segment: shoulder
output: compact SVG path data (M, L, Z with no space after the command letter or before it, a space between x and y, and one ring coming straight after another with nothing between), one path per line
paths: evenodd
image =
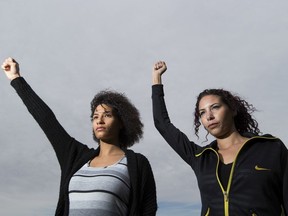
M258 135L251 137L253 138L260 139L264 141L277 142L282 143L281 139L280 141L280 138L277 137L270 134L264 134L262 135Z
M134 158L134 160L143 160L148 161L148 159L143 154L135 152L134 151L129 149L130 150L125 150L125 155L126 153L127 158Z
M242 135L244 136L251 139L252 140L262 140L264 142L268 141L275 142L283 142L277 137L272 135L267 133L268 134L262 134L262 135L250 133L246 133Z
M250 138L251 141L254 140L254 142L258 143L262 145L262 147L266 145L268 147L272 145L273 145L273 149L278 148L282 150L287 150L287 148L280 138L277 137L270 134L264 134L262 135L257 135Z
M137 153L132 150L125 150L126 155L128 163L128 167L129 165L131 168L135 166L141 169L143 169L147 168L151 169L151 166L149 160L148 161L147 157L140 153Z

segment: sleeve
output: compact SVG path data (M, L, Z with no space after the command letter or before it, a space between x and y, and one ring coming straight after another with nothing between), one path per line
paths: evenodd
M150 164L148 160L144 155L138 154L138 159L139 172L138 176L141 176L141 184L140 182L141 187L141 191L140 210L140 215L143 216L156 216L157 206L156 185L152 169Z
M285 145L282 142L282 152L283 154L281 156L282 165L283 175L283 207L283 215L288 215L288 151Z
M49 140L53 147L59 162L61 169L64 165L66 160L66 156L73 150L75 154L75 148L81 148L85 147L73 139L65 130L58 121L52 111L39 96L38 96L24 79L22 76L11 81L11 84L14 88L19 96L20 97L30 113L39 125ZM72 143L78 143L78 146L74 145L74 151L71 144Z
M175 152L177 152L182 159L191 166L194 166L195 153L200 146L197 145L189 140L188 137L172 124L170 120L164 99L164 94L163 85L152 85L152 100L153 112L154 124L156 128L169 145L173 148Z

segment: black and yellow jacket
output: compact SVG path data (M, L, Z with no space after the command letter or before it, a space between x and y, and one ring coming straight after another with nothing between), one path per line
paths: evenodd
M217 145L216 141L206 146L200 146L190 141L187 136L174 126L170 121L164 99L163 85L154 85L152 88L153 112L155 126L166 141L180 156L183 160L191 166L196 175L201 195L202 207L201 215L224 216L243 216L247 215L262 216L274 216L287 215L288 211L288 164L287 160L288 154L287 149L283 143L278 139L269 135L259 136L247 136L251 138L242 146L232 166L228 183L227 190L224 189L219 179L218 170L220 159L216 149Z

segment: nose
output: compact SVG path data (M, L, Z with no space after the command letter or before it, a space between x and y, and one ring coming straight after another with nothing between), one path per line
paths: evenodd
M213 120L214 118L214 116L212 112L210 111L209 110L206 114L206 117L207 121Z
M99 116L96 121L97 124L103 124L104 123L103 118L103 116Z

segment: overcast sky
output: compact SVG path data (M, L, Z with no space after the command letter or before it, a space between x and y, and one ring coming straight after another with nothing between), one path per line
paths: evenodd
M145 126L144 139L132 148L148 157L152 166L156 180L159 209L157 216L174 216L199 215L201 203L196 179L192 170L165 142L155 129L152 121L151 100L151 77L152 65L159 60L165 60L168 66L168 70L163 79L165 87L166 101L172 122L192 140L201 144L203 137L198 140L193 133L193 110L197 94L205 88L225 88L240 95L258 108L255 116L263 133L270 133L282 139L288 145L287 129L288 115L287 111L288 55L288 1L254 0L220 0L214 1L176 0L142 0L68 0L0 0L0 64L8 56L14 57L20 64L22 75L42 98L52 109L66 130L74 137L92 147L96 147L91 135L90 114L90 101L97 92L106 88L124 92L139 109ZM53 215L57 201L60 176L59 166L52 148L43 133L27 111L3 73L0 80L0 215L11 216L45 216Z

